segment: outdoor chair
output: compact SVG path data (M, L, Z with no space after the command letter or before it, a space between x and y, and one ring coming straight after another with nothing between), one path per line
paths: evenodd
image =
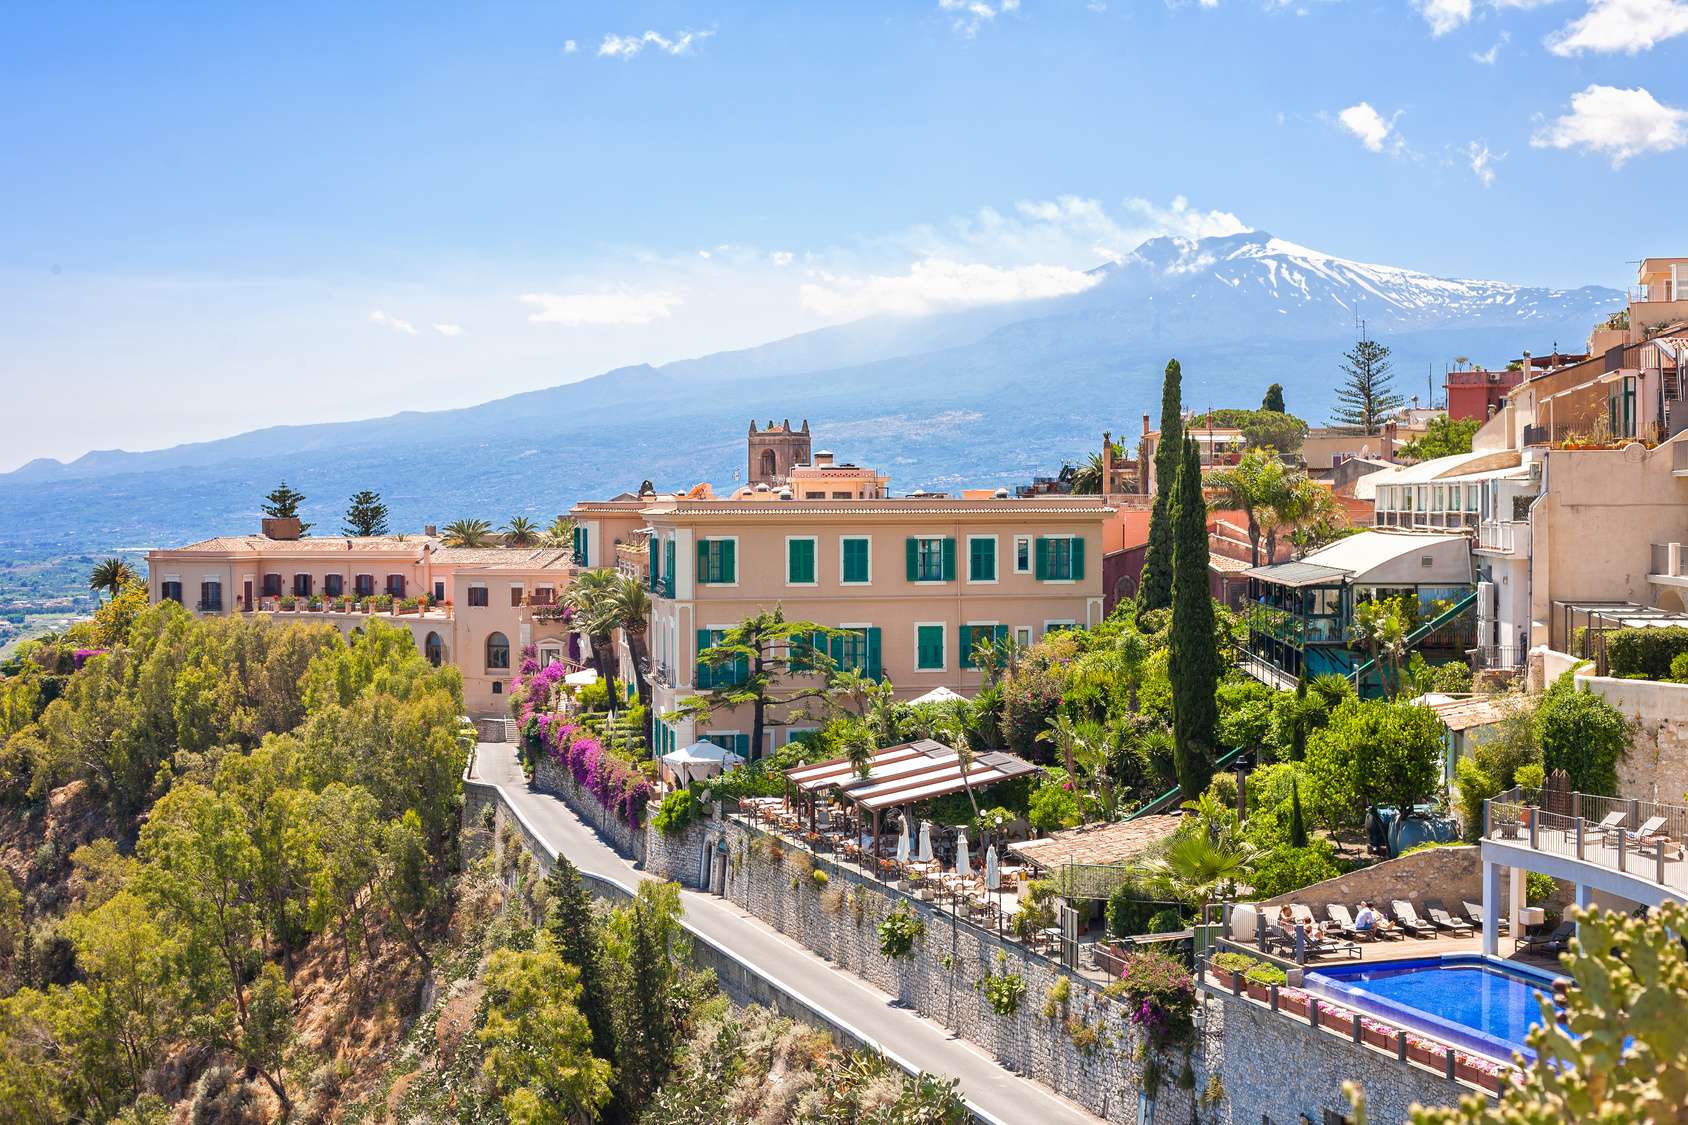
M1621 828L1616 830L1617 834L1627 837L1632 846L1640 847L1656 838L1666 822L1666 818L1662 816L1653 816L1644 821L1640 827L1633 832L1627 832ZM1614 844L1617 837L1612 837Z
M1608 839L1614 833L1621 830L1623 822L1627 815L1627 811L1619 809L1609 812L1598 822L1585 826L1585 835L1595 834Z
M1393 900L1391 906L1396 922L1415 937L1434 937L1437 931L1435 926L1419 918L1411 902L1406 900Z
M1398 929L1376 926L1361 930L1355 923L1353 915L1347 906L1340 904L1328 904L1327 913L1343 935L1349 938L1359 940L1398 940L1403 936Z
M1537 952L1549 954L1556 954L1564 951L1570 938L1575 935L1576 925L1574 921L1565 920L1549 934L1524 935L1515 945L1515 952Z
M1466 916L1475 929L1481 930L1484 920L1484 912L1481 905L1462 900L1462 906ZM1501 934L1508 934L1510 927L1509 919L1503 913L1497 920L1497 932Z
M1426 913L1432 922L1438 929L1455 933L1464 936L1472 935L1473 927L1469 922L1452 916L1438 899L1426 899Z

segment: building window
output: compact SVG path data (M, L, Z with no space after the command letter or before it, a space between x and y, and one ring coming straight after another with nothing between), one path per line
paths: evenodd
M589 548L590 542L589 529L582 525L577 525L573 528L572 537L572 551L575 564L581 567L589 566Z
M213 580L201 582L200 600L198 608L202 611L220 612L223 608L222 604L221 583Z
M161 582L160 595L163 600L173 601L180 605L183 601L182 584L179 580L166 580Z
M545 606L549 606L555 604L555 596L554 587L546 585L536 586L531 597L531 604Z
M855 671L869 679L878 680L882 678L881 646L881 632L879 628L870 626L843 626L841 633L830 638L829 642L832 661L838 671Z
M968 538L968 580L972 582L987 583L996 581L996 536L974 536Z
M374 576L370 574L359 574L354 576L354 594L359 597L369 597L374 595Z
M698 540L697 548L697 582L705 584L731 585L736 583L736 540L729 538L710 538Z
M959 638L960 667L966 671L977 667L974 657L976 648L980 643L993 641L1006 636L1008 627L994 624L971 624L959 626Z
M487 587L483 585L478 585L467 588L467 604L472 607L485 607L489 605Z
M344 590L344 576L337 574L329 574L324 576L323 591L326 596L337 597L342 595Z
M312 593L313 583L311 574L295 574L293 581L293 595L297 597L308 597Z
M511 607L521 607L524 596L524 590L522 586L513 584L510 588L510 603Z
M744 733L723 731L706 733L700 737L721 748L737 754L748 762L750 756L750 740L749 735Z
M509 669L510 654L508 640L502 632L494 632L488 636L486 643L486 667L489 671Z
M944 650L945 628L942 624L929 624L916 626L916 670L943 670L945 666L945 655Z
M907 577L909 582L946 582L954 579L954 539L939 537L918 537L907 539Z
M445 591L446 587L444 581L436 581L434 584L434 600L438 602L444 602L446 599Z
M262 596L269 597L279 597L282 592L282 576L278 573L265 573L262 580Z
M1023 535L1014 537L1014 572L1018 574L1027 574L1032 572L1032 537Z
M386 582L386 592L396 598L404 598L406 589L406 577L401 574L388 574Z
M438 633L430 631L425 638L424 647L424 654L429 663L436 667L440 666L443 660L443 643Z
M812 537L789 537L787 541L787 566L786 581L788 585L813 585L817 584L816 569L816 539Z
M1036 578L1041 581L1075 581L1083 578L1083 539L1074 536L1044 537L1036 540Z
M1031 626L1016 626L1014 629L1014 635L1017 645L1022 648L1029 648L1033 640L1033 630Z
M868 584L871 580L871 539L864 537L846 537L841 540L841 579L844 584Z
M741 656L712 665L704 662L703 654L725 639L726 629L704 629L697 630L697 650L698 658L695 662L695 687L702 691L735 685L747 678L749 673L748 658Z

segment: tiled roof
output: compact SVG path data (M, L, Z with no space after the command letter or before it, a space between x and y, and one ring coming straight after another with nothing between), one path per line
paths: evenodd
M368 553L396 553L419 552L426 543L439 548L440 539L419 535L413 536L352 537L336 536L307 536L294 540L277 540L260 535L214 537L171 550L187 552L234 553L264 553L277 555L361 552Z
M651 515L731 517L782 515L815 516L897 515L934 516L1063 515L1072 516L1101 515L1113 511L1098 498L1087 502L1045 502L1006 500L994 501L957 501L949 503L910 499L857 500L820 503L801 501L766 501L748 505L705 501L679 502L655 505L645 511Z
M1069 863L1085 865L1121 865L1136 859L1175 831L1182 819L1175 815L1154 815L1134 820L1086 826L1057 832L1045 838L1009 844L1008 849L1044 871L1055 870Z
M568 568L572 564L572 551L567 548L459 548L445 547L436 551L433 558L436 563L504 569L517 569L524 570Z
M1251 563L1246 560L1235 559L1228 556L1210 553L1209 565L1212 570L1224 573L1240 573L1251 569Z

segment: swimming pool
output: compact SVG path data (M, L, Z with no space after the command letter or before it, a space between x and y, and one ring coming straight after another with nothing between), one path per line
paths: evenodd
M1489 1057L1507 1061L1516 1050L1530 1060L1535 1054L1524 1045L1527 1032L1542 1022L1536 996L1551 993L1556 975L1514 963L1468 954L1374 964L1324 967L1306 972L1303 986L1314 994Z

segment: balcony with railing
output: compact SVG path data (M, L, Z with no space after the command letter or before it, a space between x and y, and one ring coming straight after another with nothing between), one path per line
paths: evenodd
M1514 387L1523 382L1524 376L1522 369L1497 371L1481 370L1452 371L1447 373L1445 383L1447 387L1466 386L1483 386Z
M1652 544L1648 580L1661 585L1688 586L1688 575L1685 571L1685 563L1688 559L1688 545L1676 542Z
M1509 520L1482 520L1477 523L1474 547L1477 551L1510 556L1528 555L1530 551L1530 526L1527 521Z
M1484 803L1484 840L1510 848L1525 848L1541 856L1618 874L1643 884L1652 884L1671 898L1688 899L1688 861L1683 853L1688 836L1688 807L1663 803L1555 790L1516 787Z
M450 602L439 603L417 599L395 599L385 595L364 598L333 596L298 597L284 595L259 597L256 609L261 613L335 620L373 616L392 618L410 617L449 622L453 617L453 608Z

